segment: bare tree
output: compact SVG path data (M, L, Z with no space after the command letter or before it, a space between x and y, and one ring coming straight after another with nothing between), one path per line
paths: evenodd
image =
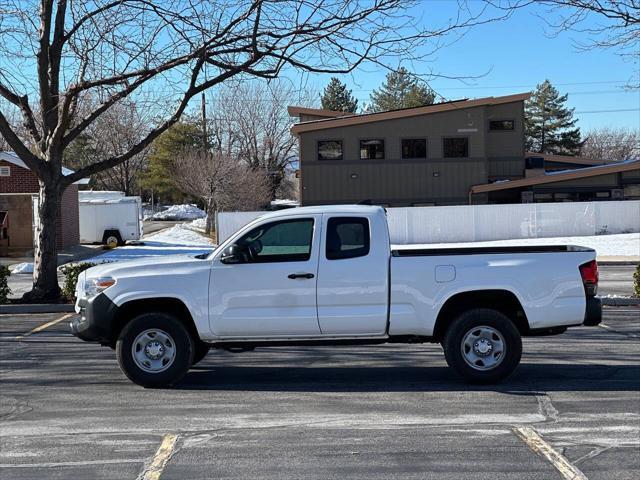
M428 43L436 49L444 36L493 19L487 17L488 5L470 3L451 20L430 28L420 28L407 9L412 2L404 0L221 0L95 0L90 2L62 0L0 0L0 95L4 100L0 112L0 133L15 152L36 175L40 184L33 290L24 295L25 301L42 301L58 298L56 234L59 201L63 191L75 181L116 166L140 153L163 132L178 121L193 97L238 75L276 79L286 67L308 72L347 73L367 61L381 65L390 58L416 59L417 46ZM61 174L64 150L100 117L125 98L153 112L156 119L138 142L125 152L98 159L67 176ZM88 96L100 98L100 103L83 116L79 104ZM10 109L20 111L26 135L21 135L16 124L10 122Z
M598 159L603 159L606 163L640 159L640 132L622 128L618 129L608 128L592 129L587 134L587 138L581 150L580 155L587 158Z
M70 168L79 169L91 164L97 159L121 155L135 146L142 138L149 122L139 110L135 104L125 99L115 105L101 116L78 137L69 146L65 151L63 162ZM149 149L145 149L139 153L111 168L100 172L93 176L96 185L101 189L123 191L127 196L137 191L139 177L148 165ZM91 102L85 109L95 108L95 102Z
M207 217L205 233L210 234L216 211L233 210L255 210L263 208L269 200L270 187L268 179L262 172L257 171L219 151L209 152L191 149L185 151L172 161L171 172L175 182L179 189L186 193L201 199L206 205Z
M250 85L244 84L230 92L235 101L231 102L231 110L234 122L237 126L237 155L254 169L262 170L271 179L271 200L276 199L276 192L285 177L286 170L297 157L297 140L290 132L291 120L287 111L287 106L296 95L294 89L289 85L283 82L272 82Z

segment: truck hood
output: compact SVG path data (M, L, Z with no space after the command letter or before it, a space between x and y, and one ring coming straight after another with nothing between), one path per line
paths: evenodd
M179 254L175 255L165 255L118 262L106 263L92 267L82 272L80 280L84 280L90 278L109 276L116 278L120 277L139 276L164 273L170 274L173 271L201 267L209 268L210 264L208 260L200 258L190 254Z

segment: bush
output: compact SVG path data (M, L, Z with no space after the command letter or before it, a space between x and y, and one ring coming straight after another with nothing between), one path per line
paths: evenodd
M68 264L60 268L65 277L65 281L62 290L62 294L64 298L70 301L75 300L75 292L79 274L87 269L97 265L97 264L89 262L82 262L84 263Z
M4 304L8 302L8 297L11 293L11 289L8 285L8 278L10 275L10 271L8 267L0 264L0 304Z
M634 296L638 298L640 298L640 264L638 264L636 268L636 270L633 276L634 282Z

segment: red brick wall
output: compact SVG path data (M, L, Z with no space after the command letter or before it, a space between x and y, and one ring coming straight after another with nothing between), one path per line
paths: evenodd
M20 167L6 161L0 160L0 166L8 166L10 169L10 177L0 177L0 193L37 193L39 189L37 178L32 173L30 170Z
M58 212L57 233L57 242L58 248L63 248L74 245L79 244L79 220L78 185L71 185L65 191L62 196L60 207ZM30 170L20 167L8 162L0 160L0 166L10 166L10 177L0 177L0 193L38 193L39 189L38 181L36 177Z

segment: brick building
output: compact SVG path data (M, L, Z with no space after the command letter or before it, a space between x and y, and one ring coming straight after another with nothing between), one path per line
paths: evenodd
M33 249L35 227L37 215L37 202L39 186L36 177L26 165L12 152L0 152L0 256L4 256L14 252L18 253ZM64 248L79 243L79 222L78 185L88 183L88 179L84 179L69 186L63 194L58 216L57 229L57 240L58 248ZM67 169L62 169L66 175L72 172Z

